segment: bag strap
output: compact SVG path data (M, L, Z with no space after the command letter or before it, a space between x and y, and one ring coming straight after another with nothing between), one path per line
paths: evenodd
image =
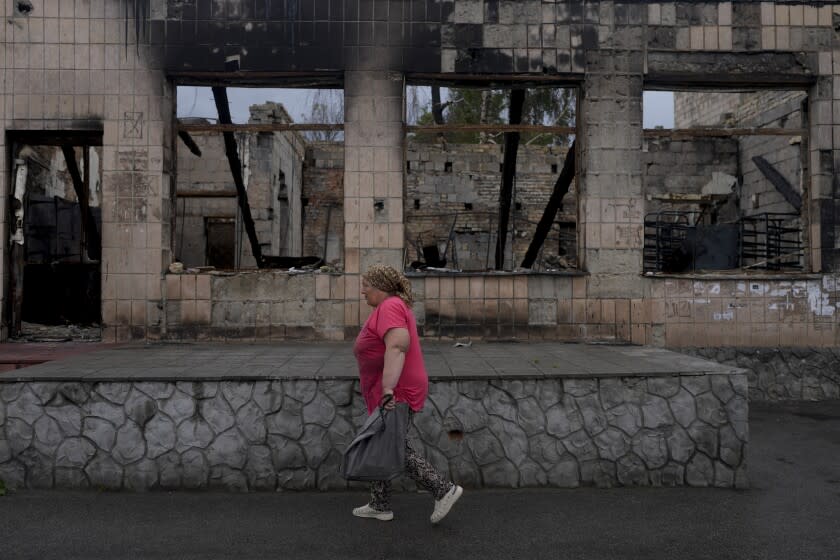
M380 415L380 419L382 420L379 432L385 431L385 425L384 421L385 417L390 411L385 408L386 405L391 402L394 398L393 394L389 393L384 395L381 399L379 404L378 409Z

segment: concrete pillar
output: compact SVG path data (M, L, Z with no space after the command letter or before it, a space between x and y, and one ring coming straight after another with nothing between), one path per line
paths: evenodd
M811 271L837 272L840 263L840 179L836 173L840 168L840 125L836 124L840 105L840 43L835 39L834 50L819 53L819 76L817 84L809 90L809 143L810 203L809 210L810 224L809 239Z
M643 183L642 158L638 157L642 147L642 52L605 50L589 53L582 102L583 137L581 187L581 264L590 274L587 293L588 298L637 298L642 296L642 283L636 280L642 269L644 201L642 197Z
M173 210L171 200L174 159L172 149L175 88L165 78L146 49L136 50L130 47L120 58L120 69L112 75L118 82L118 90L106 97L105 110L102 215L103 264L102 272L104 339L120 341L132 339L155 338L160 335L162 313L160 307L162 274L171 262L171 220Z
M403 85L401 76L383 71L354 70L345 73L345 176L344 201L345 223L345 326L352 330L363 322L370 312L364 304L360 304L359 277L371 264L382 263L401 269L403 265L404 232L403 225Z

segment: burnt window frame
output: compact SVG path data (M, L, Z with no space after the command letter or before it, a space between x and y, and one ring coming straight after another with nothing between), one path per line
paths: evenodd
M575 174L571 184L577 194L574 212L575 218L575 240L576 262L573 268L549 270L538 270L536 261L530 268L523 268L515 261L498 269L492 268L488 257L488 267L484 270L453 270L441 271L411 270L409 252L410 241L407 237L404 264L406 271L413 275L437 274L441 273L472 276L486 274L536 274L581 275L585 269L582 262L581 203L580 191L582 163L581 153L582 101L584 93L584 78L576 75L482 75L405 73L403 84L403 111L404 125L403 156L406 161L410 133L429 132L441 133L471 131L532 133L537 132L548 132L558 135L566 135L578 142L578 148L575 152ZM456 87L482 89L515 89L544 88L571 89L574 93L574 126L487 124L458 124L428 125L408 124L408 87ZM407 184L407 166L403 166L404 184ZM552 225L551 234L558 223L559 211ZM407 212L411 199L406 197L404 205ZM539 250L539 256L546 245L545 239ZM561 221L559 235L563 234L562 224L569 223ZM511 215L516 201L511 199ZM510 249L515 260L515 252L512 245ZM501 163L499 173L503 172ZM411 169L410 174L418 172ZM511 232L513 227L511 219Z
M170 72L167 77L175 91L180 87L240 88L245 89L329 89L340 90L345 95L344 72L241 72L235 70L224 72ZM179 122L177 96L172 112L174 134L172 139L173 159L177 162L177 149L187 149L182 135L197 132L221 134L228 132L253 133L294 132L298 133L335 131L343 133L345 129L346 114L340 123L240 123L224 124L220 123L192 124ZM254 267L242 267L239 256L245 243L240 238L247 237L246 224L239 223L236 229L237 257L234 272L248 271L266 268L287 268L293 257L268 257ZM178 199L185 195L177 192L178 172L177 163L171 180L170 203L172 209L170 222L172 231L171 246L174 256L178 221ZM237 193L237 216L242 214ZM343 261L344 249L343 245L340 249ZM301 221L301 230L305 226Z
M708 93L735 94L749 92L759 94L767 92L799 92L805 95L800 104L802 120L799 127L739 127L726 125L678 127L676 121L676 107L674 128L642 128L643 142L654 139L688 140L706 138L781 137L800 138L801 208L785 214L789 216L798 215L801 225L799 235L799 266L771 266L776 259L751 257L756 263L744 264L744 237L749 235L749 225L742 223L742 219L767 215L764 220L783 220L781 215L774 217L772 212L739 218L738 249L739 267L715 269L692 269L678 272L674 271L652 270L647 263L649 256L647 243L643 248L642 275L649 277L685 277L725 275L730 276L786 275L795 276L814 273L811 252L812 242L810 203L812 172L810 158L810 115L813 83L809 81L779 82L766 81L737 83L702 83L658 76L644 81L642 92L661 91L675 93ZM654 197L644 190L643 230L646 237L659 230L649 225L649 206ZM739 184L743 179L743 172L740 168L740 153L739 156ZM642 123L644 120L644 103L642 103ZM647 174L643 172L643 181Z

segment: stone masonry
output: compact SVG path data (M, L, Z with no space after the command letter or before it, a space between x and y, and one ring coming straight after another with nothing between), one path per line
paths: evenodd
M840 398L840 353L837 348L758 348L741 347L737 348L685 348L682 352L740 368L745 370L749 384L749 398L750 402L767 401L804 400L814 401L836 399Z
M192 380L188 381L71 382L45 381L0 384L0 478L11 488L91 488L139 490L218 487L232 490L331 489L348 487L338 471L342 452L365 418L356 380L348 379L237 380L233 381ZM747 383L744 374L585 379L531 378L433 382L426 410L416 417L412 438L419 451L459 483L470 487L687 486L746 487Z
M300 256L302 246L301 195L303 164L306 142L302 136L294 132L276 132L272 133L237 133L237 140L243 165L243 177L258 238L265 254L281 256ZM235 187L226 156L222 134L196 133L191 137L203 154L197 157L184 147L178 149L178 176L177 185L175 254L187 266L206 266L206 219L228 218L236 220L238 207ZM277 123L290 123L291 119L281 104L269 103L251 106L249 122L258 124ZM240 219L236 223L240 229L239 246L233 248L240 252L240 268L256 268L252 253Z
M683 128L701 126L724 126L738 128L798 128L807 123L807 116L802 113L803 105L807 106L807 95L800 91L761 91L740 93L675 93L675 103L676 127ZM738 164L742 174L738 189L740 210L747 216L765 212L776 212L795 213L796 209L789 204L758 169L752 159L756 156L764 157L801 195L808 177L803 174L803 138L793 135L788 137L770 137L754 136L737 138L739 160Z

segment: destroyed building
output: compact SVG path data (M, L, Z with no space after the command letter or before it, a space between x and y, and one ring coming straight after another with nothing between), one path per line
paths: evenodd
M105 341L350 339L369 313L359 298L359 276L371 263L384 262L407 270L419 296L416 311L424 337L514 340L611 341L674 347L832 346L838 343L837 299L840 238L837 197L840 8L831 2L696 2L525 0L454 0L262 2L182 0L4 1L3 187L8 243L4 243L3 338L19 336L29 322L99 325ZM331 88L344 91L341 121L299 122L272 99L254 107L247 122L232 122L230 88ZM178 87L211 87L218 112L203 119L178 118ZM643 97L654 91L674 92L675 127L644 128ZM546 91L570 92L571 110L563 116L528 109ZM84 312L32 306L55 296L57 285L65 299L87 302ZM456 113L454 91L482 110ZM416 90L423 92L423 115L410 111ZM340 134L327 142L315 139L315 131Z

